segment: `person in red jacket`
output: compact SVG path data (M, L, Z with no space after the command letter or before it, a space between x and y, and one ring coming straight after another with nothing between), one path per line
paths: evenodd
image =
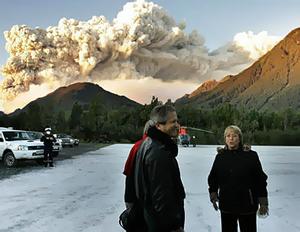
M133 146L130 151L127 159L125 165L123 173L126 177L125 182L125 192L124 196L125 204L127 209L133 207L134 203L136 203L137 199L135 191L134 180L134 168L137 151L143 142L147 137L147 133L149 128L153 126L154 126L154 122L150 120L145 124L142 138L136 142ZM141 213L139 222L137 222L136 228L129 232L141 232L146 231L145 228L145 224L143 218L143 214Z

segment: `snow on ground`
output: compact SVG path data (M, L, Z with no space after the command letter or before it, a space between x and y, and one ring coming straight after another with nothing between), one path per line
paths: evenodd
M118 217L124 208L123 200L124 178L122 174L124 163L131 145L123 145L117 144L78 156L74 159L59 161L54 169L46 168L15 176L0 181L1 190L0 197L0 232L46 232L50 231L63 232L122 232L118 224ZM266 231L279 232L286 231L293 232L300 231L300 221L298 217L300 206L299 180L300 176L300 147L253 147L258 152L264 169L269 176L269 186L270 216L265 219L258 219L258 231ZM220 220L219 213L212 208L208 198L207 187L207 177L215 155L216 146L199 146L195 148L180 148L178 158L182 176L187 195L186 202L186 232L195 232L220 231Z

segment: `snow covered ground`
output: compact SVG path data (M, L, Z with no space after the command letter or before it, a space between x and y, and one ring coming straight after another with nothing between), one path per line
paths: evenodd
M124 208L123 200L124 178L122 172L124 163L131 145L122 145L118 144L85 154L69 160L59 161L55 168L35 170L31 172L14 176L0 181L0 232L27 232L31 231L44 232L52 231L57 232L76 232L80 231L89 232L122 232L118 224L118 217ZM300 207L300 181L300 147L253 147L258 152L263 166L269 177L268 183L270 207L270 216L265 219L258 219L258 231L279 232L285 231L292 232L300 231L299 211ZM195 148L180 148L178 159L185 188L187 193L186 204L186 232L195 232L220 231L220 222L219 213L212 208L208 199L207 188L207 176L215 156L216 146L199 146Z

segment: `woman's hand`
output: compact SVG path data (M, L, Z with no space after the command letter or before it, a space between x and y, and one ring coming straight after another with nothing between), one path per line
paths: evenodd
M268 198L266 197L260 197L259 199L258 197L259 207L258 212L258 216L263 217L267 217L269 214L268 202Z
M210 200L212 203L215 210L218 211L219 208L217 203L218 201L218 194L215 192L211 192L210 195Z
M269 212L268 206L266 205L260 205L258 212L259 215L262 216L268 216Z

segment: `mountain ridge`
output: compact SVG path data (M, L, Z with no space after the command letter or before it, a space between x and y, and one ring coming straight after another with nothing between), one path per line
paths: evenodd
M79 82L67 86L61 87L43 97L38 98L35 100L28 103L23 109L18 109L12 113L9 114L9 116L20 114L22 112L26 112L34 104L46 106L55 107L54 111L61 111L59 110L67 111L71 111L74 103L76 102L81 105L85 106L89 105L91 101L95 98L99 98L101 102L106 108L113 109L121 107L134 108L140 105L140 104L126 97L115 94L105 90L98 85L90 82Z
M191 95L187 95L176 100L175 104L179 106L186 105L192 105L196 107L214 107L220 104L227 103L237 106L244 106L248 108L254 108L260 110L264 110L268 109L275 110L281 109L289 107L300 109L300 28L297 28L292 31L269 51L250 66L238 74L233 76L227 76L222 80L214 84L214 87L207 91L195 94L195 90ZM205 84L204 82L198 89Z

